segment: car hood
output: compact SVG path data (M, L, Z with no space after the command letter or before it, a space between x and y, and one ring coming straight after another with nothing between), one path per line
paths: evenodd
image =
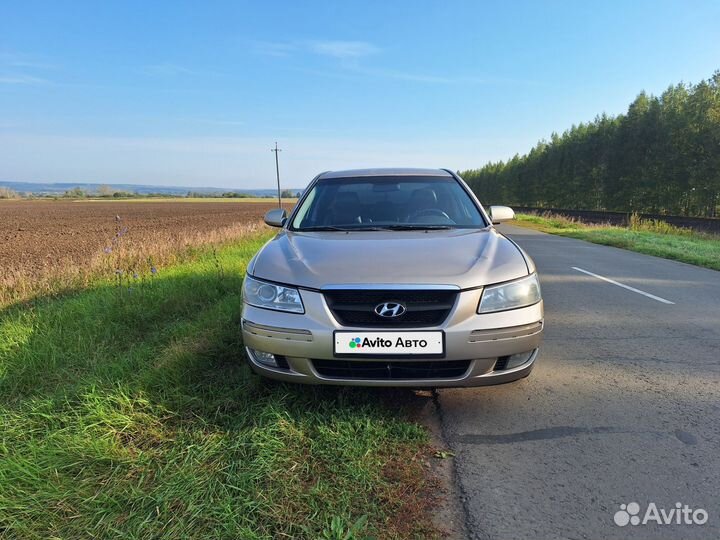
M456 285L463 289L510 280L528 275L528 266L519 248L493 228L476 230L405 231L311 232L295 232L284 230L264 246L249 265L249 273L261 279L308 288L319 289L332 285L355 284L419 284Z

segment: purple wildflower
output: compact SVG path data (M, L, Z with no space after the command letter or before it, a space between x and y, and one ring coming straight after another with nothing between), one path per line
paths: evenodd
M133 278L136 279L140 278L139 277L139 274L136 272L133 273Z
M152 275L157 274L157 268L154 266L151 267L151 273L154 274Z
M105 247L104 250L105 253L108 254L112 252L112 248L110 247Z

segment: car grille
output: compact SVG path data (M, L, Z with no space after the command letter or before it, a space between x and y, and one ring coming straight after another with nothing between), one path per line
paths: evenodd
M338 379L375 380L410 380L433 379L452 379L461 377L467 372L471 360L443 361L394 361L320 360L312 360L316 372L324 377Z
M402 328L429 327L441 325L447 317L455 303L458 292L454 290L354 290L345 289L341 290L324 291L324 296L329 307L338 322L343 326L358 327L395 327ZM379 316L374 311L376 306L385 302L397 302L402 304L406 307L406 311L403 315L392 318Z
M496 371L500 371L508 369L507 368L508 361L510 357L511 356L501 356L497 360L493 369Z

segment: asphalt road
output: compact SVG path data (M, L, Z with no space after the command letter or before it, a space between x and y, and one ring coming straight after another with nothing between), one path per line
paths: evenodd
M455 469L471 538L720 538L720 272L626 251L504 225L499 229L519 243L534 259L540 272L546 313L546 335L539 362L529 378L506 385L474 389L438 390L443 434L456 454ZM661 525L651 521L646 524L617 526L613 518L623 504L638 503L641 520L650 503L670 513L678 502L707 512L707 523ZM653 298L607 282L572 267L602 276L657 297Z

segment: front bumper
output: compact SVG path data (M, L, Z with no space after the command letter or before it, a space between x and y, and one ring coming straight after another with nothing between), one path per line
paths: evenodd
M335 320L321 293L302 290L301 294L305 308L305 314L284 313L244 305L242 319L242 334L250 365L256 373L274 379L295 383L370 386L445 387L480 386L506 383L528 376L537 357L543 333L543 302L516 310L478 315L476 310L481 294L480 290L461 291L454 307L442 326L408 329L412 331L441 330L445 333L445 354L443 359L433 359L436 365L443 361L469 361L464 373L445 378L365 378L326 376L318 372L312 360L337 360L345 363L354 359L333 357L334 330L378 331L378 328L343 327ZM287 367L271 367L262 363L252 354L252 349L284 357ZM508 369L502 369L503 358L520 353L532 353L524 364ZM410 356L391 359L395 363L423 361ZM388 363L388 359L367 358L357 358L363 362L374 361Z

